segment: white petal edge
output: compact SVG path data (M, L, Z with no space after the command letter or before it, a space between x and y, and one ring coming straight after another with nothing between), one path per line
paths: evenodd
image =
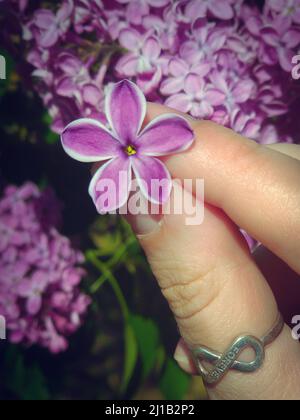
M144 189L145 182L141 182L143 181L139 174L138 170L135 167L133 162L132 164L132 169L136 178L138 184L144 197L149 201L154 204L159 205L165 204L166 203L161 203L155 200L149 195L147 190ZM171 175L169 171L162 161L158 160L160 159L155 159L159 161L162 166L164 166L168 175L168 178L167 178L170 182L170 186L168 195L169 195L170 198L170 195L173 188L173 183Z
M140 123L139 124L138 129L136 135L139 133L146 115L147 106L147 102L145 96L141 90L136 84L131 81L127 79L125 79L121 81L110 86L109 85L105 99L105 111L106 117L108 121L114 136L114 137L118 138L118 135L115 130L113 121L111 116L109 104L113 90L120 84L121 84L125 81L132 85L133 89L137 92L139 99L140 97L140 102L142 106ZM122 139L118 139L121 143L122 143Z
M107 132L111 136L115 139L115 141L119 142L112 132L100 122L94 119L88 118L82 118L73 121L64 128L63 132L60 137L61 137L61 143L64 150L70 157L78 161L85 163L89 163L98 162L117 157L113 155L111 156L106 156L104 157L100 155L90 156L86 156L76 152L69 148L65 146L63 142L62 137L65 131L69 128L75 127L82 124L90 124L95 126Z
M109 160L109 161L105 163L95 172L89 185L88 192L92 199L95 205L96 205L94 193L95 187L97 182L101 176L101 174L106 167L116 159L118 159L119 158L114 158ZM128 200L130 191L132 186L132 163L130 159L129 161L128 174L128 194L126 198L119 206L110 210L112 212L120 208L125 205Z
M190 128L192 132L194 132L186 118L180 115L173 113L167 113L154 118L142 131L139 135L138 138L140 138L144 133L146 131L154 125L166 119L171 119L175 117L183 120L187 123ZM169 153L141 153L142 155L147 156L151 156L155 157L166 156L169 154L173 154L180 153L187 150L191 147L195 140L195 135L194 135L190 142L183 146L182 148L176 149L176 151Z

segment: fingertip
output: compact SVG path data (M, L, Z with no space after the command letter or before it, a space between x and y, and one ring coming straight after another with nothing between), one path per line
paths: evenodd
M174 358L182 370L189 374L195 375L197 374L197 370L193 361L190 350L188 348L183 339L180 339L179 343L178 343L174 354Z
M145 123L147 124L155 118L161 115L165 114L169 114L171 113L179 115L185 118L192 124L199 122L200 120L195 119L191 116L175 109L166 106L162 104L150 102L147 102L147 110L146 114Z

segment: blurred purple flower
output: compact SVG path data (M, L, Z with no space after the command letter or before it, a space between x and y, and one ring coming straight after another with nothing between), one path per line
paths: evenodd
M266 44L265 52L270 58L272 61L272 58L277 56L280 64L285 71L290 72L292 69L292 58L294 54L293 51L294 48L300 45L300 30L295 28L291 28L290 21L289 19L282 17L277 17L272 26L268 25L264 26L261 30L261 35L262 39Z
M234 14L231 4L231 1L227 0L201 0L203 1L196 0L192 0L187 2L186 11L186 16L192 19L199 17L206 17L207 13L209 12L214 16L218 18L226 20L233 18Z
M56 15L50 11L46 9L41 9L35 13L34 19L31 30L36 38L38 45L43 48L47 48L51 47L56 44L59 38L66 33L69 27L71 22L70 18L73 10L74 5L72 0L68 0L63 2L62 7L58 11Z
M189 113L193 116L199 118L208 118L212 116L214 112L214 107L222 105L224 100L224 95L220 92L216 92L212 85L204 82L198 75L191 74L186 77L184 84L184 92L172 95L166 100L165 104L186 113Z
M79 266L83 261L83 256L72 248L68 239L60 235L56 229L61 224L61 206L53 192L49 188L42 193L33 183L27 183L19 188L11 186L7 187L0 201L0 313L6 318L10 341L27 345L38 344L56 353L65 350L68 345L67 335L78 330L91 299L80 292L78 286L85 272ZM68 298L60 300L59 304L53 305L53 297L59 294ZM64 323L65 328L61 329L62 321L56 322L58 316Z
M150 7L160 8L166 6L169 2L169 0L117 0L119 3L127 5L126 16L129 22L131 22L136 25L141 24L143 16L149 15Z
M279 14L279 15L287 18L292 22L297 23L295 24L300 24L300 0L270 0L266 2L266 7L267 11L272 10L270 11L274 11Z
M207 118L237 130L244 135L251 135L258 142L263 141L263 128L270 125L274 136L281 131L280 139L299 138L299 130L295 124L281 124L280 117L288 114L293 115L300 92L287 74L292 69L291 58L299 52L299 0L266 0L262 10L243 0L137 0L62 0L52 7L47 5L42 9L31 7L20 13L19 1L4 2L8 8L14 6L13 14L17 14L23 30L23 49L28 52L28 61L32 64L35 86L53 120L52 128L60 133L68 123L80 117L100 119L105 124L104 107L104 93L111 83L127 78L136 83L146 96L147 100L167 104L180 110L190 112L194 117ZM224 80L221 87L217 77L211 78L217 72ZM199 92L192 92L190 88L198 84ZM268 128L269 138L272 132ZM223 96L224 103L220 103Z
M174 94L184 90L186 80L189 75L196 75L202 78L208 74L211 67L211 64L208 62L195 63L190 65L185 61L179 58L175 58L170 60L169 65L169 71L170 77L164 79L164 81L162 82L160 90L162 94L166 96Z

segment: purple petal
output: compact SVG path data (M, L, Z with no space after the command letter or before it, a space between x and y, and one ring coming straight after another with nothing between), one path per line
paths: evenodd
M130 22L136 25L140 25L142 22L143 15L144 16L149 14L149 7L147 3L143 1L137 0L131 0L128 5L126 16L129 22Z
M162 70L158 67L154 73L150 75L148 75L144 77L142 75L137 79L137 83L138 85L142 90L145 94L151 94L158 86L162 78Z
M19 296L24 297L28 297L31 295L32 291L32 289L30 281L26 280L23 279L19 284L17 288L17 292Z
M293 67L292 65L292 61L293 55L294 55L292 51L286 48L279 48L277 52L278 52L278 56L280 64L283 69L288 72L291 72Z
M289 16L277 15L279 16L275 17L273 23L272 21L272 25L278 30L278 32L281 36L285 34L290 28L292 23L291 16Z
M38 28L46 30L47 29L54 24L55 20L55 17L53 13L49 10L44 9L40 9L35 13L35 17L34 21Z
M202 61L201 63L198 63L192 66L191 73L194 73L202 77L206 76L209 72L211 68L211 63Z
M131 159L125 155L111 160L98 169L91 182L89 188L89 193L93 200L100 214L111 212L116 210L124 205L128 199L131 182Z
M285 2L285 0L269 0L268 5L269 3L269 7L278 12L281 12L283 10Z
M193 62L195 58L196 55L199 54L199 48L195 41L187 41L183 43L180 49L180 55L186 60L190 62Z
M286 114L288 112L288 108L285 104L280 101L273 100L272 102L265 104L261 104L260 106L263 111L265 111L269 118L270 117L275 117Z
M214 109L208 101L202 100L197 108L195 106L191 113L194 117L201 118L206 118L211 117L214 111Z
M130 77L135 76L137 71L139 59L138 58L134 53L130 53L120 58L116 65L116 70L119 75L123 75L127 77Z
M250 81L243 81L239 82L235 88L233 89L232 94L237 104L238 103L243 103L247 101L250 98L254 88L254 86L253 82L249 80Z
M213 71L211 75L210 74L210 79L214 87L223 92L226 93L228 92L228 86L226 81L223 75L216 71Z
M154 156L162 156L177 152L177 153L188 149L194 141L194 135L193 131L185 118L172 114L167 114L155 118L143 131L137 140L138 151L143 155Z
M282 41L286 44L287 48L293 49L294 48L299 46L300 44L300 31L299 31L295 29L291 29L285 33L282 38Z
M119 37L119 41L122 47L123 47L131 51L135 51L139 48L141 35L136 30L132 29L123 29L120 34Z
M169 65L169 71L171 75L175 77L184 76L188 73L189 69L189 67L185 61L178 58L176 59L174 58L170 60Z
M62 145L66 153L73 158L81 162L95 162L112 158L118 156L120 153L121 145L112 135L104 125L93 119L86 118L77 120L68 125L64 130L61 136Z
M255 16L250 16L247 20L246 18L245 25L246 27L252 35L257 36L261 35L260 34L260 31L263 24L261 17Z
M184 89L186 93L194 96L197 92L203 91L204 84L200 76L199 76L195 74L189 74L185 79L184 85Z
M293 17L294 22L295 22L299 24L300 24L300 7L298 6L297 10L294 12Z
M166 100L165 105L172 108L183 112L186 113L190 110L191 104L191 102L189 98L186 94L182 93L183 94L176 94L171 96Z
M84 64L76 57L70 54L66 53L59 55L59 68L63 70L67 75L73 76L77 76Z
M47 31L43 34L39 40L39 43L41 47L48 48L54 45L58 41L59 35L58 30L56 25L51 25Z
M143 47L143 53L145 57L148 57L152 59L153 60L155 60L159 58L161 52L161 48L157 40L153 37L149 37L145 42L145 43Z
M98 86L91 83L84 85L82 91L83 98L85 102L93 106L97 106L103 98L102 93Z
M42 299L40 295L36 295L32 296L28 299L26 307L27 307L27 310L30 315L35 315L40 311L42 304Z
M57 14L57 18L59 22L63 22L69 18L72 12L74 5L73 7L73 2L69 0L70 1L65 2L58 12Z
M232 19L234 15L233 10L231 6L228 1L220 0L211 0L209 5L209 9L212 14L216 17L225 20Z
M168 4L169 2L169 0L148 0L148 4L153 7L162 7Z
M277 47L279 43L279 37L278 33L275 29L270 27L266 27L261 30L261 36L264 41L269 45L273 47Z
M226 97L224 93L221 91L217 89L213 88L209 89L208 89L205 95L205 98L211 105L216 106L222 105L224 102Z
M113 131L121 143L126 144L136 138L144 120L146 112L146 100L141 90L133 83L127 80L124 80L114 85L106 97L105 105L106 115Z
M187 2L187 5L185 9L185 14L188 18L192 19L196 19L200 17L204 17L206 16L207 8L207 2L203 1L195 0L191 0L193 1Z
M144 156L140 156L137 158L132 159L132 167L136 177L139 186L144 196L150 201L155 204L162 204L166 203L169 198L171 191L172 187L172 183L170 174L165 165L159 160L155 158L151 157Z
M77 87L70 77L65 77L58 82L56 90L59 95L69 97L73 97L74 93L77 89Z
M183 78L175 77L171 77L164 80L163 81L161 85L160 90L162 94L167 96L180 92L184 87L184 80Z

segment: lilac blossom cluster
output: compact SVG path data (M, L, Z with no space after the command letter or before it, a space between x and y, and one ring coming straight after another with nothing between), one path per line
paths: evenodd
M58 353L67 349L68 345L67 337L79 328L90 302L89 297L79 291L79 285L85 273L80 266L84 260L83 255L72 248L69 240L58 232L57 227L60 222L60 205L53 193L49 189L42 192L32 183L27 183L19 188L12 186L7 187L0 201L0 314L5 317L9 334L9 340L13 343L21 343L27 346L36 344L49 349L53 353Z
M26 1L11 0L17 7L27 47L27 60L34 67L33 74L37 88L54 121L52 126L58 133L71 121L79 117L90 117L105 120L103 112L104 92L109 83L128 78L136 82L149 100L160 102L198 118L211 119L263 143L282 141L293 142L297 129L291 124L284 124L286 115L292 113L300 96L299 86L291 79L292 58L300 49L300 0L267 0L262 11L241 0L62 0L58 6L40 3L40 8L29 8Z

